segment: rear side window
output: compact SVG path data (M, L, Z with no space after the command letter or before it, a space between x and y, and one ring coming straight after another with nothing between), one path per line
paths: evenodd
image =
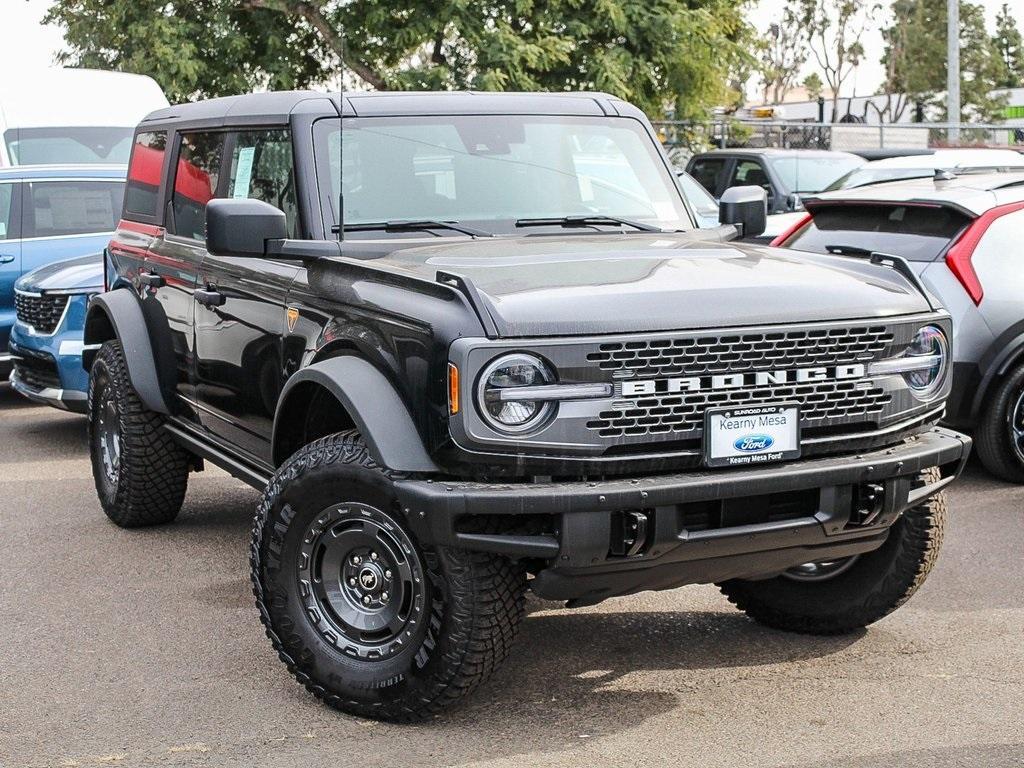
M963 228L969 224L970 218L952 208L886 204L884 205L828 206L812 211L814 220L784 244L788 247L811 252L857 255L866 255L877 252L899 256L914 261L932 261L940 255Z
M156 219L158 215L158 197L167 139L167 132L141 132L135 137L129 167L124 209L126 218Z
M175 174L172 206L173 214L172 226L174 234L198 240L205 240L205 209L208 202L215 197L218 190L224 133L191 133L182 135Z
M51 237L112 232L116 227L123 200L125 185L120 181L78 180L74 181L37 181L31 183L25 197L25 213L23 220L26 237Z
M289 130L256 130L235 134L231 153L229 182L227 193L229 197L261 200L282 210L286 215L290 237L297 237L298 207L291 139Z
M0 241L19 238L19 230L15 200L15 196L20 192L20 185L15 183L0 183Z
M699 183L713 195L717 195L718 190L722 184L727 161L723 158L703 158L695 161L689 172Z

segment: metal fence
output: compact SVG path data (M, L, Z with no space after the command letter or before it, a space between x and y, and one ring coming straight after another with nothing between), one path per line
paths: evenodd
M998 147L1024 150L1024 125L921 123L883 124L798 122L757 120L723 119L705 122L657 121L654 125L662 141L675 161L684 162L694 153L714 148L756 148L771 147L796 149L867 150L896 149L923 149L947 147Z

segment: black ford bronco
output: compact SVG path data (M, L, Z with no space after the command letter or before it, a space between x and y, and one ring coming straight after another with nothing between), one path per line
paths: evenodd
M577 607L644 590L713 582L754 620L797 632L840 633L872 623L902 604L924 580L938 555L946 509L941 490L956 477L970 450L969 438L936 427L949 389L950 320L898 259L805 255L730 242L764 228L765 202L761 189L732 189L721 202L721 228L697 231L669 162L640 110L603 94L362 94L270 93L214 100L155 111L136 130L122 220L106 254L107 290L90 304L86 332L91 453L98 496L109 519L124 527L170 522L180 510L189 473L211 462L262 491L251 543L251 571L259 612L276 651L299 682L333 706L362 715L403 721L433 714L480 685L510 650L527 591Z

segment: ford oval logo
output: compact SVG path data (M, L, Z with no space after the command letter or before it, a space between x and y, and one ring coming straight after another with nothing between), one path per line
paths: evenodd
M734 442L734 448L739 451L748 452L753 452L767 450L774 444L774 439L767 435L754 434L741 437Z

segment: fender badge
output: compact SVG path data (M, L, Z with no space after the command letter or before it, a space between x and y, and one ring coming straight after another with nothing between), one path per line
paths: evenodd
M290 332L294 331L295 326L299 317L299 309L292 307L288 307L286 312L288 331Z

